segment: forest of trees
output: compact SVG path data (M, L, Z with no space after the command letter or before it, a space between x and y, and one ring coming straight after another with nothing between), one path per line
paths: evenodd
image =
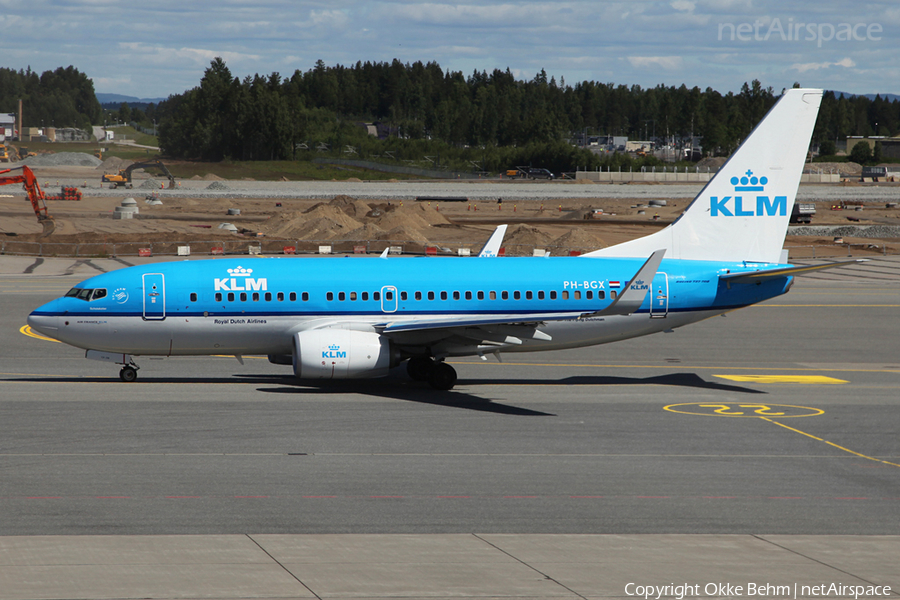
M419 160L428 155L433 162L496 170L515 165L532 165L567 171L575 166L625 168L655 163L652 158L637 161L623 154L601 158L572 144L584 135L621 135L632 139L683 140L699 135L705 154L729 155L782 93L762 86L759 81L745 83L737 94L683 85L646 88L588 81L569 84L542 71L530 80L517 79L509 70L477 71L467 77L433 63L359 62L352 66L326 66L320 59L313 68L286 78L277 73L236 78L221 58L212 60L198 86L141 111L122 105L114 117L159 125L159 144L166 154L175 158L215 160L285 160L310 157L325 143L333 154L340 154L350 145L361 158L381 156ZM25 101L25 126L89 127L104 119L90 79L71 66L41 73L0 68L0 112L16 112L19 97ZM825 92L812 142L828 150L849 135L896 135L900 129L900 102L861 96L847 97ZM392 134L385 141L368 136L359 123L378 122Z
M66 68L60 67L53 71L46 71L40 75L30 69L17 71L6 68L0 68L0 113L17 113L19 99L23 101L24 127L73 127L90 131L91 125L100 124L102 117L101 107L96 98L93 83L88 77L70 65Z
M359 62L350 67L325 65L321 60L307 72L296 71L287 79L276 73L236 79L220 57L212 61L198 87L168 99L157 107L161 146L172 156L209 159L272 160L296 158L296 144L305 143L309 148L324 141L334 149L353 143L363 152L376 153L386 150L428 152L466 148L468 160L490 162L489 168L504 168L508 161L534 160L549 168L596 164L597 157L573 148L569 142L584 133L628 136L632 139L686 139L692 134L701 137L705 153L728 155L781 95L755 81L744 84L740 92L722 94L712 89L660 86L648 88L585 81L569 86L542 71L529 81L517 80L510 71L475 72L467 78L461 72L443 71L437 63ZM900 102L860 96L849 98L829 92L824 96L813 143L842 139L848 135L895 135L900 127ZM383 122L395 136L395 142L378 144L365 136L358 122Z

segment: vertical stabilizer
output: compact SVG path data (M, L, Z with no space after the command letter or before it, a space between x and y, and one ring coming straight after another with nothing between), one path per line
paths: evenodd
M665 249L667 258L695 260L743 261L778 263L822 96L822 89L791 89L786 91L763 119L675 222L664 229L648 236L592 252L582 256L646 257L660 249Z

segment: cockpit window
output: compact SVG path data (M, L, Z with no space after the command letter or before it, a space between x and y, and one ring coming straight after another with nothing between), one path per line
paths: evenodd
M107 290L103 288L91 289L78 288L76 287L69 290L65 295L65 297L74 297L86 301L97 300L107 296Z

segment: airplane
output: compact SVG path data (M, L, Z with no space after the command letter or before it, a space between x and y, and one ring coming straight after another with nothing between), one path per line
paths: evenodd
M235 355L267 355L271 363L290 366L299 380L378 378L405 362L408 375L439 390L451 390L458 376L446 358L480 356L564 349L603 344L674 329L784 294L791 288L796 274L846 263L811 266L791 266L782 248L823 91L793 88L785 93L676 221L651 235L574 257L497 257L504 232L497 230L478 256L489 260L455 257L258 257L207 259L135 266L91 277L28 315L28 326L46 336L85 350L86 358L122 365L119 375L126 383L137 379L135 356Z

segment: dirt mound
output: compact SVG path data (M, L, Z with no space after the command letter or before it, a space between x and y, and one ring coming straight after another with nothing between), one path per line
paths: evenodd
M401 242L416 242L424 244L427 244L429 240L426 235L419 230L403 226L398 226L378 236L378 240L385 240Z
M337 195L327 205L341 210L350 217L360 219L371 211L371 206L367 203L352 197L345 195Z
M574 228L565 234L552 241L553 245L560 247L566 250L579 250L583 252L594 250L604 247L606 244L589 229L581 228Z
M366 223L365 225L352 231L336 236L335 241L367 241L376 240L386 232L384 230L373 223Z
M538 228L522 224L508 230L505 245L510 246L520 245L527 246L539 246L541 247L552 244L553 240L550 235L546 234Z
M345 235L354 230L361 228L363 224L343 212L340 208L319 203L311 209L303 212L297 211L285 211L272 216L260 225L260 230L270 237L279 237L322 240Z
M73 152L59 152L57 153L43 153L36 156L25 159L22 163L31 167L45 167L76 166L95 167L101 164L101 161L92 154Z

